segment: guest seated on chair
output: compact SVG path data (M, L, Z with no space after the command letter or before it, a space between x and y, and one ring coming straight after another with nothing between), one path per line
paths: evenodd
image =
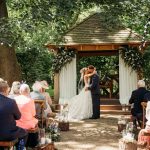
M133 123L136 129L137 126L136 121L138 121L140 127L142 127L141 121L142 121L143 114L143 110L141 105L141 101L142 102L147 100L144 100L144 98L145 94L149 91L147 90L146 90L145 86L145 82L143 80L139 80L138 83L138 89L133 91L131 97L129 101L130 104L133 104L133 109L132 107L131 113L133 117Z
M1 81L0 84L0 122L1 120L0 127L0 141L11 141L17 139L19 139L19 141L16 146L18 150L18 148L20 148L21 144L19 144L23 141L25 144L26 142L28 133L24 129L17 126L16 125L16 120L19 120L21 118L21 114L15 101L14 100L7 97L9 92L9 88L8 84L4 81ZM22 150L24 148L22 147L21 147Z
M55 117L56 115L57 114L53 113L51 108L52 102L51 98L48 92L46 92L46 89L50 89L49 88L47 81L44 80L40 82L42 86L42 90L41 94L45 97L46 103L47 108L44 110L46 116L49 117Z
M144 144L145 143L149 144L147 145L150 146L150 135L149 136L145 136L144 133L149 133L150 134L150 92L148 92L145 97L149 99L148 100L146 110L146 117L147 121L146 124L145 129L143 129L139 132L138 139L138 143Z
M18 126L27 130L31 129L36 127L38 123L38 121L35 117L36 113L35 109L35 105L34 100L33 101L30 97L30 89L28 85L26 84L22 84L20 87L20 96L15 97L15 99L21 113L21 117L20 119L15 122L17 122L17 126ZM29 136L27 142L27 146L32 147L36 146L38 143L38 132L35 132L37 133L31 134L29 132ZM29 141L30 138L30 143Z
M22 84L20 87L20 95L16 97L15 98L16 102L21 113L21 117L20 119L15 122L17 122L17 126L21 127L25 129L28 129L35 128L36 124L37 126L38 121L35 117L36 113L35 109L35 105L34 100L33 101L30 97L30 89L28 85L26 84Z
M40 82L38 81L37 81L33 84L32 88L33 90L30 94L31 98L34 100L38 100L45 101L45 97L41 94L42 90L42 86ZM41 118L41 106L39 104L35 104L36 110L36 116L37 118Z
M32 88L33 90L30 94L31 98L35 100L45 100L45 98L42 94L42 86L40 82L41 81L37 81L33 84Z

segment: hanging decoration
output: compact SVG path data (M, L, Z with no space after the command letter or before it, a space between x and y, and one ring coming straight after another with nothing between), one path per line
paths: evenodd
M146 42L146 38L148 35L148 28L150 25L150 19L149 17L148 21L144 27L144 33L141 44L139 47L139 50L142 51L143 50L145 46L147 41Z
M121 47L123 48L119 49L122 57L123 58L126 65L130 66L133 70L138 71L138 72L142 70L144 63L144 61L142 53L140 52L139 51L136 47Z
M72 61L72 60L75 56L76 52L75 49L71 48L65 49L64 47L60 47L62 48L59 48L57 53L54 58L52 64L52 69L54 73L58 73L61 69L63 66Z

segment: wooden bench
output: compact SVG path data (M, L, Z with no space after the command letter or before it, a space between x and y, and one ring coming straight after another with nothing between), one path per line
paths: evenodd
M13 147L14 150L14 146L18 141L18 139L16 139L12 141L0 141L0 147L2 147L6 149L11 149Z

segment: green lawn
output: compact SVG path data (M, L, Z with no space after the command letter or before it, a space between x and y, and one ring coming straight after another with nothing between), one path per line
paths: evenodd
M50 85L48 90L46 90L50 95L51 96L53 97L54 95L54 88L53 90L51 86Z

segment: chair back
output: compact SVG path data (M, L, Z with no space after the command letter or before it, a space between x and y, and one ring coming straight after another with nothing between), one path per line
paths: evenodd
M46 104L45 105L45 100L34 100L35 104L36 112L36 118L40 121L41 119L41 123L43 129L43 127L44 113L44 109Z
M141 103L143 110L143 115L142 128L146 127L145 126L145 120L146 112L147 102L141 102Z

